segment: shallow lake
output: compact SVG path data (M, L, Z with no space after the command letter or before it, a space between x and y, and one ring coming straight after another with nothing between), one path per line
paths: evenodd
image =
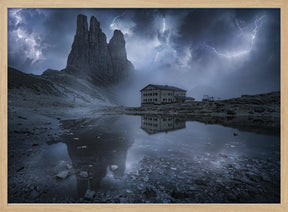
M186 121L177 117L149 116L111 116L107 115L97 118L62 121L62 126L66 131L59 141L49 144L45 150L39 155L39 159L32 164L33 172L39 174L39 181L47 185L47 190L42 196L44 202L76 202L88 201L101 202L222 202L280 202L280 135L266 135L240 131L235 129L218 125L209 125L194 121ZM231 198L231 188L235 194ZM217 192L224 194L216 197ZM168 187L173 184L173 188Z

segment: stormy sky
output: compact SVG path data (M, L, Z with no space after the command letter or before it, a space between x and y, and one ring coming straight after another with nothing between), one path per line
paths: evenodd
M67 58L71 48L76 28L76 20L78 14L88 15L88 21L93 14L100 22L102 30L106 34L108 43L114 30L119 29L124 33L128 58L135 66L134 82L132 86L138 91L148 83L173 85L186 89L189 95L201 99L204 93L221 99L239 96L243 94L254 94L280 90L280 9L275 9L8 9L8 65L27 73L40 74L47 69L61 70L66 67Z

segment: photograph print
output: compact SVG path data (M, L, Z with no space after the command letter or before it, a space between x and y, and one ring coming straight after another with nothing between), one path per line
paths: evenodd
M8 203L169 203L280 203L280 9L222 9L218 8L160 9L150 9L36 8L8 8Z

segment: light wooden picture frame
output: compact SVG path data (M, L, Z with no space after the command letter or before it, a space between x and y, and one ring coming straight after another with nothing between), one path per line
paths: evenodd
M288 52L288 1L284 0L251 0L247 1L237 0L167 0L159 0L155 1L151 0L125 0L121 1L113 0L80 0L70 0L72 1L58 0L53 1L47 0L40 0L36 1L28 0L0 0L1 17L0 34L0 63L1 67L0 76L0 136L1 140L0 149L0 183L1 187L0 196L0 211L94 211L183 211L278 211L288 211L288 159L287 112L288 99L287 96L288 88L287 84L288 80L288 62L287 58ZM8 8L280 8L281 22L281 137L281 204L8 204L7 168L8 128L8 123L7 94L8 90L7 81L8 55L7 40L7 26Z

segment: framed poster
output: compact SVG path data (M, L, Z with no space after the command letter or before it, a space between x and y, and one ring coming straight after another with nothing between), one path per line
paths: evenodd
M269 2L250 1L244 4L239 1L218 1L142 2L126 1L120 3L99 1L49 2L1 1L1 153L1 207L4 211L15 210L83 210L188 210L237 210L241 211L276 210L281 211L287 209L287 186L286 121L287 62L282 59L287 53L287 4L280 0Z

